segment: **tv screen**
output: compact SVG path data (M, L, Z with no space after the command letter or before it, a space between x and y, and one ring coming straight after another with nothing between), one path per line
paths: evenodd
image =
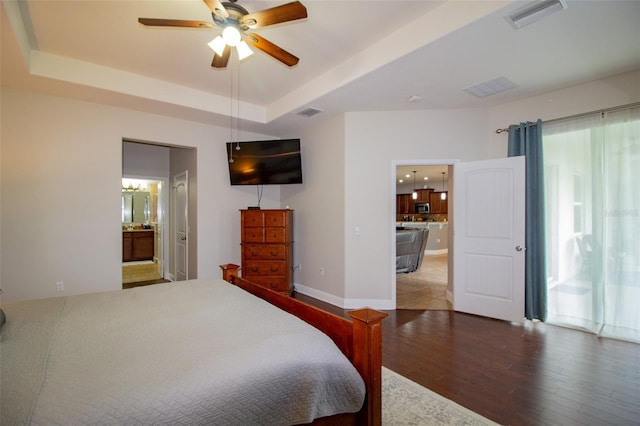
M300 139L287 139L285 140L275 140L240 142L230 142L226 143L230 180L231 185L269 185L298 184L302 183L302 170L300 146Z

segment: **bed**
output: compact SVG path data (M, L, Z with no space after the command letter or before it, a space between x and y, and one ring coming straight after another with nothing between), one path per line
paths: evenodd
M368 309L353 312L351 320L332 315L291 298L258 287L233 273L233 269L224 268L226 280L198 280L149 286L118 291L2 304L7 320L1 333L2 424L266 424L380 424L380 323L385 314Z

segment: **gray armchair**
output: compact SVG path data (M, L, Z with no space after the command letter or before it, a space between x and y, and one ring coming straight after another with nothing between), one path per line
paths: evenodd
M396 273L407 273L416 271L421 265L423 259L429 231L428 229L404 229L402 230L396 230Z

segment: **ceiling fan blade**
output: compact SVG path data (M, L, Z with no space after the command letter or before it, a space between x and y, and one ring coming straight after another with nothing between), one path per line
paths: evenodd
M202 21L180 20L167 19L145 18L138 18L138 22L144 25L149 26L177 27L207 28L213 28L213 24L208 22Z
M211 66L215 68L225 68L228 62L230 56L231 50L231 49L228 45L224 47L223 54L224 55L220 56L218 54L214 54L214 57Z
M215 15L220 16L220 17L225 19L229 17L228 13L222 4L219 0L203 0L204 2Z
M240 23L247 26L252 29L265 27L271 25L306 18L307 16L307 11L305 6L298 1L252 13L245 15L240 19Z
M288 66L293 66L297 64L300 59L276 45L256 34L252 33L246 35L245 40L247 43L259 49L283 63Z

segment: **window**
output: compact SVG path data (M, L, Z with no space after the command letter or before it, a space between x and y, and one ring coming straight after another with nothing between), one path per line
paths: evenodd
M546 199L548 282L548 322L586 329L602 335L640 342L640 312L635 305L640 297L640 141L640 106L627 109L543 125L543 141Z

